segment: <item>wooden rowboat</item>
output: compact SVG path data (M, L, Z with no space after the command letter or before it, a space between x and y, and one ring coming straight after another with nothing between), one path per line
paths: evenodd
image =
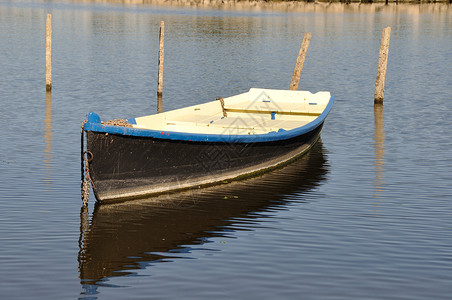
M121 126L104 124L98 115L91 112L84 126L87 144L85 154L88 161L89 174L96 199L101 202L141 197L176 190L207 185L243 177L254 173L272 169L305 153L318 139L326 117L331 109L334 99L329 92L317 92L259 89L252 89L245 93L219 100L153 115L129 119Z

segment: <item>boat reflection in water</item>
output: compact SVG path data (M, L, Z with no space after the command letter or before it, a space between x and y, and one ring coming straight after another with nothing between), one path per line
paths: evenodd
M136 200L115 204L96 204L90 223L88 212L82 208L81 221L80 249L78 258L81 283L86 293L93 294L98 286L106 285L108 277L129 275L134 273L134 269L144 268L152 261L165 261L165 252L173 261L178 252L183 252L187 245L201 245L209 238L229 235L231 231L240 229L233 226L239 222L251 222L267 211L283 207L290 202L290 195L297 194L297 199L303 200L303 193L314 188L324 180L327 172L327 164L323 154L323 149L320 139L309 152L299 159L284 167L256 177L221 185L155 197L142 200Z

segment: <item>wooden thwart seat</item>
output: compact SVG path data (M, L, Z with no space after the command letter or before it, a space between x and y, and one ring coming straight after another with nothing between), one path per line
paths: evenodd
M266 114L270 114L273 112L280 114L303 115L310 115L317 116L321 114L324 108L322 105L318 105L314 102L308 103L277 103L269 101L258 101L251 104L247 102L229 104L225 106L226 111L234 112L253 113Z

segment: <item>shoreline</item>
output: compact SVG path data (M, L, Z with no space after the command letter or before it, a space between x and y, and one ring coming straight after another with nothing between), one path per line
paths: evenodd
M152 5L168 7L217 9L222 10L239 10L262 11L293 12L328 12L332 13L363 12L373 13L378 12L399 13L403 12L413 14L447 12L452 13L452 0L444 0L432 2L389 0L387 5L384 0L371 1L373 2L355 1L342 2L336 1L314 1L310 2L304 1L292 1L276 0L272 1L258 0L73 0L73 2L96 3L107 3L138 6L143 5Z

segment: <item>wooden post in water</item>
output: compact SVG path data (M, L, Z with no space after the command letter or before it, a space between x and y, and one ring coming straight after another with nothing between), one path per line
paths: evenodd
M157 111L158 113L162 113L163 111L162 95L163 94L158 94L157 97L158 98Z
M51 87L52 83L51 74L52 70L51 69L51 37L52 31L51 18L51 14L47 14L46 27L46 89L47 91L51 91Z
M290 85L289 90L297 90L298 88L302 70L304 62L309 45L311 37L311 33L310 32L306 32L303 39L298 56L294 70L294 71Z
M388 56L390 37L391 27L387 27L383 29L380 50L379 55L379 59L377 75L375 87L374 103L382 103L384 98L384 89L386 72L387 66Z
M161 21L160 25L159 44L159 51L158 72L158 86L157 95L162 95L163 87L162 88L163 82L163 72L164 52L164 21Z

